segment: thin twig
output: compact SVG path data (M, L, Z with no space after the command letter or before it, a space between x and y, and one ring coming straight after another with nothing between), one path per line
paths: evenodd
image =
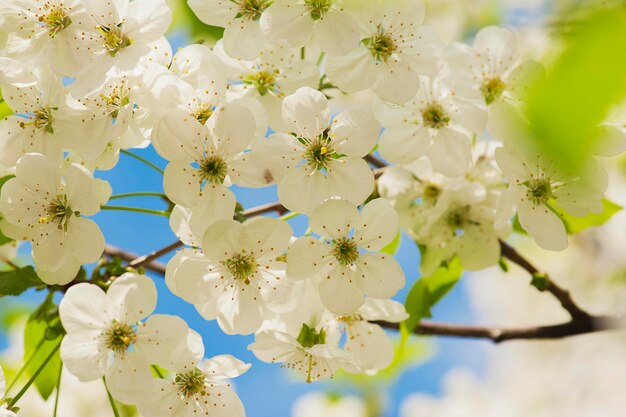
M383 168L387 167L387 164L383 161L377 157L372 154L368 154L362 159L364 159L371 164L377 168Z
M131 262L138 258L142 258L142 255L137 254L124 250L112 245L106 245L104 252L106 256L113 257L117 257L127 262ZM141 266L145 269L156 273L164 275L166 271L166 265L159 262L154 261L150 261L142 264Z
M544 291L546 291L553 295L560 303L565 310L570 314L573 319L585 319L589 317L589 314L580 308L575 302L568 291L562 288L540 271L536 267L520 254L512 247L503 241L500 241L501 251L502 256L518 265L528 272L532 276L539 275L545 275L547 280Z
M183 246L183 243L180 241L176 241L169 245L153 252L147 255L140 256L135 258L129 262L129 266L136 268L151 263L155 260Z

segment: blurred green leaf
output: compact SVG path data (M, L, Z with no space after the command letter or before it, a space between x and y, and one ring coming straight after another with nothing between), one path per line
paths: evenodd
M45 285L36 274L32 266L27 266L17 270L5 271L0 272L0 297L5 296L16 296L21 294L29 288L41 286Z
M402 239L402 235L400 230L397 234L393 241L391 242L383 248L381 250L382 253L388 254L392 256L396 254L401 244Z
M45 320L37 320L37 313L30 317L26 324L24 332L24 361L27 361L34 354L32 359L24 371L28 377L32 376L50 353L57 346L62 333L57 332L55 337L52 337L49 329L53 328L50 323ZM55 387L62 364L58 350L53 357L36 379L34 384L44 400L48 399ZM44 303L52 303L50 296ZM41 311L41 307L37 311Z
M575 217L561 211L558 213L561 215L566 227L568 233L573 234L578 233L590 227L602 225L612 218L616 213L620 211L622 207L611 201L605 198L603 201L603 205L604 209L602 213L596 214L592 213L584 217Z
M224 29L222 28L208 25L199 20L188 5L186 0L171 0L170 4L174 12L174 20L170 32L183 31L187 33L190 39L188 43L205 43L211 46L218 40L222 38Z
M605 119L611 106L623 99L626 94L626 78L624 71L626 64L626 9L622 4L611 8L605 8L591 12L573 24L563 35L563 48L560 56L548 71L545 80L537 81L530 91L528 106L528 117L532 134L538 148L563 169L578 172L585 166L595 139L592 130Z
M14 113L7 103L3 99L1 91L0 92L0 119L2 119Z
M408 333L412 332L419 324L422 319L431 317L431 308L438 302L456 285L462 274L463 270L460 261L455 257L452 261L442 264L430 277L423 277L415 282L408 295L405 304L406 311L410 316L402 325Z

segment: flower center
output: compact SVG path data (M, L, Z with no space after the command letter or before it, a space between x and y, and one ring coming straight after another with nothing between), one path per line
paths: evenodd
M203 125L207 124L206 123L213 113L213 106L212 106L208 104L204 103L202 104L196 108L192 114L195 119Z
M314 20L318 20L322 18L324 14L328 12L332 4L332 0L305 0L305 5L310 9L311 13L311 18Z
M41 22L48 30L50 36L53 37L58 33L71 25L72 21L68 15L66 10L60 6L56 6L50 9L50 5L46 4L45 3L44 8L48 13L38 17L39 22Z
M178 393L186 399L190 398L198 394L205 395L205 380L203 372L200 369L196 368L195 369L186 373L176 375L175 382L178 387Z
M425 201L432 202L436 202L436 201L441 193L441 189L435 184L430 183L426 185L425 185L423 189L423 198Z
M223 263L234 278L239 281L243 281L247 285L251 284L250 278L254 273L258 267L256 259L252 253L247 253L244 249L241 253L237 254L226 260Z
M345 237L335 241L334 246L332 252L333 255L341 265L346 266L353 264L359 257L359 253L356 242L351 238Z
M320 137L313 141L306 143L305 152L304 150L303 158L307 161L307 165L313 167L317 170L326 169L334 158L336 153L330 145L330 141L325 131Z
M531 179L523 183L528 189L527 192L527 198L532 201L534 205L541 205L547 203L550 199L554 198L552 185L549 178L539 178L535 179Z
M239 0L239 12L236 16L236 18L242 18L255 21L260 19L261 15L270 5L271 1L269 0Z
M104 40L104 45L107 52L111 57L115 57L118 52L134 43L127 35L123 34L122 29L122 23L119 24L111 27L103 26L97 26L97 29L103 34Z
M323 328L318 331L316 331L314 327L310 327L306 324L303 324L300 332L297 338L297 340L303 348L310 348L316 345L326 343L326 333Z
M373 37L365 39L362 41L376 61L381 61L386 62L396 50L397 46L390 34L385 32L381 25L379 24L376 32Z
M130 325L114 321L112 324L101 336L104 340L105 346L116 354L121 354L125 352L131 344L135 343L136 339L136 333Z
M47 216L39 218L39 224L52 223L56 223L58 228L67 231L68 223L72 216L78 216L81 214L72 210L68 203L66 195L58 195L55 199L50 202L46 209Z
M119 85L116 85L111 88L108 94L103 93L98 96L104 100L107 112L114 121L118 116L121 109L130 103L130 96L128 88L126 86L124 81L121 81Z
M499 77L485 79L480 89L484 96L487 105L492 103L501 96L505 89L506 85Z
M213 156L209 156L200 162L198 170L202 179L203 180L212 184L222 184L224 181L228 171L228 165L221 156L214 155Z
M450 121L450 119L448 115L442 106L438 103L432 103L422 111L422 115L424 123L427 127L438 129L447 126Z
M257 72L248 75L242 80L244 84L249 85L255 88L262 97L269 92L270 93L278 94L277 82L276 77L280 71L276 70L272 71L265 70L261 70Z

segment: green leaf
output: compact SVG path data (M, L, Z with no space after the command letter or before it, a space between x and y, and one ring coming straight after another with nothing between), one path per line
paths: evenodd
M21 294L29 288L41 286L45 285L36 274L32 266L27 266L17 270L0 272L0 297L9 295L12 296L16 296Z
M531 87L528 105L528 118L535 143L546 156L567 172L580 172L584 167L593 153L596 137L593 133L596 126L604 120L613 105L620 102L626 94L626 80L623 69L626 65L626 8L619 2L613 7L599 7L595 9L587 9L586 16L581 8L578 20L570 19L570 23L563 32L561 54L548 70L546 79L538 81Z
M54 319L50 323L44 320L38 320L36 313L27 321L24 334L24 362L34 354L33 358L28 365L25 370L27 377L31 377L56 346L63 332L57 332L55 337L51 338L50 329L57 327L59 322L58 317ZM34 384L44 400L48 399L55 387L62 363L60 357L59 352L57 352L36 379ZM50 300L45 301L44 304L53 302Z
M395 255L401 244L402 239L402 235L400 230L397 234L393 241L391 242L383 248L381 250L382 253L388 254L392 256Z
M603 199L603 205L604 209L602 213L598 214L592 213L583 217L574 217L562 211L558 210L565 224L568 233L573 234L578 233L590 227L602 225L612 218L613 215L620 211L622 207L607 199Z
M460 261L455 257L451 262L442 264L430 277L423 277L415 282L408 295L405 304L406 310L410 317L403 323L404 329L410 333L417 327L422 319L431 317L431 308L438 302L456 285L462 274L463 270Z

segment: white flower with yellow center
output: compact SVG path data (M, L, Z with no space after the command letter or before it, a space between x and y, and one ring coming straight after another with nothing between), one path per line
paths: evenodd
M434 75L440 70L441 41L432 28L420 26L424 19L425 8L422 1L406 0L391 1L377 0L366 0L358 3L353 7L361 9L358 15L360 27L360 44L347 55L339 57L330 56L326 65L326 71L331 81L343 91L354 92L371 89L383 100L399 104L405 103L415 96L419 87L419 75Z
M171 376L164 379L154 379L152 387L138 404L138 409L143 417L163 417L212 416L245 417L244 406L232 387L230 379L240 376L250 368L250 364L246 364L230 355L221 355L202 361L204 353L204 348L201 337L195 332L190 329L186 344L171 352L169 360L156 363L162 368L171 372Z
M225 28L223 36L224 50L232 57L248 60L256 58L264 46L264 39L259 23L262 15L271 4L273 0L188 0L189 6L200 20L206 24Z
M86 14L82 26L75 29L69 47L74 50L81 65L77 75L80 82L90 85L99 84L101 80L110 69L114 67L122 71L130 71L135 70L141 58L151 53L151 45L157 42L167 31L172 21L172 12L165 0L105 0L103 1L88 1L83 4Z
M374 185L374 174L362 157L368 154L375 145L380 131L380 126L368 111L357 109L349 109L341 113L330 122L330 109L326 97L319 91L304 87L283 101L283 120L290 133L277 133L257 142L250 153L243 156L248 172L255 175L257 181L248 185L255 186L264 186L274 182L278 183L278 195L281 203L290 210L300 213L309 213L328 198L339 197L349 201L355 205L360 204L372 193Z
M230 57L224 52L222 40L218 42L214 48L215 54L223 61L227 69L227 75L230 82L229 90L232 98L254 98L260 102L268 115L270 127L274 130L280 131L284 129L281 116L281 106L284 98L301 87L309 87L316 88L319 84L320 73L318 67L314 63L300 58L300 50L284 46L266 46L253 60L243 60Z
M301 47L310 43L317 46L323 51L335 55L342 55L348 53L358 45L359 37L357 22L350 12L350 7L341 0L274 0L271 5L262 15L260 21L261 29L267 40L277 44L285 44L291 47Z
M461 96L471 96L477 94L481 96L488 108L489 116L489 131L499 139L506 140L501 134L499 127L504 122L500 114L509 111L508 107L517 105L522 103L532 82L539 77L543 76L544 70L541 64L532 60L520 62L518 39L512 31L501 27L491 26L480 30L476 36L472 47L464 44L454 44L446 50L445 57L454 77L454 87Z
M140 400L144 391L149 388L152 381L151 364L163 363L167 361L172 352L185 343L189 329L185 321L175 316L163 315L153 315L142 322L155 309L157 296L156 289L151 279L145 276L127 273L115 279L108 289L106 293L98 286L90 283L82 283L72 286L66 293L58 307L62 323L67 333L62 342L60 351L63 362L70 372L84 382L98 379L105 375L108 388L114 397L125 403L134 404Z
M607 174L595 161L585 170L579 174L572 175L558 169L539 155L534 156L526 152L505 147L496 149L496 158L498 165L509 182L509 188L505 190L499 200L496 226L506 224L516 212L521 226L542 248L550 250L564 250L568 244L566 228L558 212L562 210L576 217L581 217L591 213L600 213L604 210L602 202L607 184Z
M66 94L61 77L53 72L49 67L42 65L31 73L23 68L26 75L37 82L33 84L19 85L6 84L2 86L2 97L15 113L0 121L0 164L11 168L23 154L30 152L41 153L60 160L63 155L63 149L67 144L68 138L80 136L81 120L78 114L67 105Z
M49 284L64 284L73 280L81 265L95 262L102 254L105 242L98 225L85 217L96 214L100 209L100 205L105 203L111 193L108 183L93 179L92 174L85 168L77 164L71 164L64 169L53 159L40 154L27 154L18 161L16 168L16 177L5 183L0 194L0 212L2 216L1 228L4 234L16 240L31 240L33 256L40 277Z
M67 47L67 43L74 35L73 28L81 25L85 17L81 0L12 0L0 2L0 15L4 16L0 23L0 29L9 34L5 51L6 55L18 59L23 62L46 62L62 73L67 74L74 72L79 66L73 56L73 51Z
M351 364L354 360L351 356L338 347L336 340L331 340L322 326L313 324L302 323L299 327L299 331L293 334L281 331L269 330L262 331L257 334L254 342L248 346L257 358L267 363L281 363L283 368L292 369L303 375L307 383L327 378L332 378L334 374L338 370Z
M217 319L219 325L227 334L248 334L256 331L271 312L281 312L294 307L288 302L292 284L285 277L286 264L278 259L287 249L292 233L290 226L284 221L268 218L255 218L242 224L232 220L222 220L214 223L207 228L202 244L202 254L187 256L168 265L167 283L174 293L196 306L205 306L207 311L211 310L212 314L204 315L207 320Z
M329 200L314 210L310 217L310 226L313 232L326 239L324 243L312 237L303 237L293 243L287 254L287 277L294 279L311 279L318 283L321 299L326 308L336 314L352 314L363 305L366 293L371 298L387 299L395 295L405 284L404 273L392 256L376 252L380 250L393 240L398 231L398 216L389 203L383 199L375 199L365 205L361 213L354 204L341 200Z
M451 87L446 75L433 78L420 77L421 86L416 96L403 106L388 106L379 100L373 107L375 114L385 129L379 143L379 149L381 156L393 163L404 165L410 163L423 156L427 156L431 161L435 169L448 176L458 176L465 173L471 161L471 135L481 133L486 126L487 118L485 107L476 96L462 96Z

